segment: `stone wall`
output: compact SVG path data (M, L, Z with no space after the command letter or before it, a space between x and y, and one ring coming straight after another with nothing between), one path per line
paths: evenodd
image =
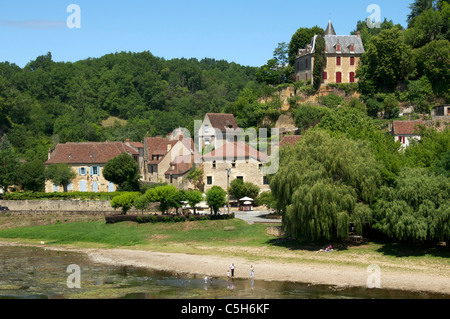
M121 213L120 209L115 209L111 207L110 201L80 200L18 200L16 201L0 200L0 206L5 206L9 208L11 213L26 212L40 213L44 212L77 213L81 214L85 213L94 214ZM150 206L148 211L157 212L157 203L153 203ZM141 212L132 208L128 213Z

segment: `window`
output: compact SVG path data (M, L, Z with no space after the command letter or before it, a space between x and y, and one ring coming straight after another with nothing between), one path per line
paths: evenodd
M86 168L85 167L81 167L79 170L79 175L83 175L82 176L86 175Z
M216 166L216 161L213 161L212 165L212 169L213 167L215 170Z
M336 51L339 52L341 51L341 47L340 44L337 44L336 47Z
M236 160L233 160L232 163L232 168L236 168Z
M210 138L205 138L205 145L209 145L210 143Z
M336 65L339 66L341 65L341 57L337 57L336 60Z
M237 176L236 179L244 181L242 180L244 180L243 176Z
M205 125L205 131L204 129L205 133L207 133L209 132L209 125Z
M323 79L326 80L327 80L327 72L324 71L323 74Z
M264 176L263 179L263 185L269 185L269 182L267 176Z
M350 57L350 65L353 66L355 65L355 57Z
M355 81L354 76L355 78L355 73L354 72L350 72L349 76L350 80L350 83L354 83Z
M336 72L336 83L342 83L342 73L340 72Z
M91 175L98 176L99 174L99 167L95 166L94 166L92 167L91 168Z
M308 66L308 59L306 59L305 62L305 67L307 70Z
M207 176L207 185L212 185L213 181L212 183L212 176Z
M354 52L354 46L355 45L351 44L350 49L351 52Z

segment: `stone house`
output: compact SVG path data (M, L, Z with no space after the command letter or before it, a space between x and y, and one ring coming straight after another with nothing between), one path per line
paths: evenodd
M323 72L322 81L323 84L336 83L353 83L357 81L355 77L357 69L359 65L361 55L365 52L363 44L359 33L356 35L337 35L330 20L325 33L325 53L327 61L327 65ZM295 71L296 81L306 81L310 80L313 84L314 58L317 35L315 35L312 40L311 44L308 44L305 49L299 49L298 54L295 60Z
M207 113L200 127L196 133L198 140L198 149L201 150L205 148L209 148L213 149L220 148L224 144L228 142L235 142L235 136L239 134L242 131L239 127L233 114L227 114Z
M139 148L140 144L135 144L127 141L127 143L117 142L103 142L99 143L95 142L58 144L54 151L49 150L48 160L44 164L47 166L52 164L63 163L69 164L76 175L75 179L68 186L68 191L93 192L114 192L118 187L104 178L102 172L106 163L121 154L126 153L132 156L137 163L141 162ZM45 192L64 192L63 188L59 185L55 185L50 181L46 181L45 188Z
M257 150L243 142L231 142L225 144L202 157L203 162L202 166L204 174L204 179L205 191L209 190L212 186L219 186L226 190L234 179L241 179L245 182L250 182L258 186L262 192L270 190L269 184L267 178L261 171L262 166L269 161L269 157L265 154Z
M178 186L182 185L182 181L192 167L194 161L194 157L196 153L193 141L191 138L184 138L181 134L177 139L166 137L160 137L144 138L144 180L153 183L162 183L166 182L173 185Z
M424 125L424 122L420 120L414 121L393 121L392 130L391 132L395 139L401 143L402 148L408 147L413 139L420 140L421 138L417 131L419 130L419 125Z

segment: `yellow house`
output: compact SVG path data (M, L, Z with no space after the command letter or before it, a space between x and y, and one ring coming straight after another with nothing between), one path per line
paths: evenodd
M52 164L63 163L69 164L76 175L75 179L68 185L68 192L78 191L85 192L115 192L118 186L104 179L102 172L105 165L109 160L114 158L123 153L127 153L133 157L138 164L140 161L140 153L138 148L129 143L115 142L108 142L100 143L88 142L86 143L74 143L58 144L54 151L49 151L49 156L45 165L47 166ZM64 192L63 187L59 185L55 185L50 181L46 181L45 188L45 192Z
M356 77L356 71L359 65L361 56L365 51L359 32L357 35L337 35L330 20L324 35L325 43L325 53L327 61L327 66L323 69L322 80L322 84L335 83L353 83L357 81ZM295 71L296 81L303 81L305 82L309 80L313 83L314 59L317 35L313 37L312 42L303 49L299 49L295 62Z

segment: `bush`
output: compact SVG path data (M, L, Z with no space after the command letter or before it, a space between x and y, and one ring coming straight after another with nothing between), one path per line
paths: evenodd
M345 100L341 97L333 93L326 96L320 98L320 103L324 105L329 108L335 108L339 106L339 105L344 106L345 106Z
M234 213L229 215L190 215L186 216L172 215L148 215L144 216L140 215L128 215L118 214L105 216L105 220L107 224L113 224L123 222L135 222L140 224L147 223L158 223L177 222L196 221L219 220L223 220L234 219L235 217Z

